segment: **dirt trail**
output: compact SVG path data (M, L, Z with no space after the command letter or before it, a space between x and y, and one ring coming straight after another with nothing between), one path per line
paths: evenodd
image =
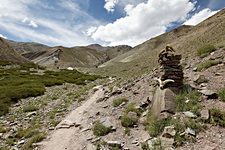
M73 127L69 128L63 128L55 130L53 134L51 135L50 135L49 139L41 143L44 145L41 148L41 149L46 150L66 150L64 149L71 150L79 150L84 149L87 136L79 127ZM74 122L77 124L82 124L80 125L84 128L82 129L90 129L87 123L85 122L89 119L83 116L83 114L92 107L93 104L100 98L104 96L104 92L103 88L101 88L93 94L90 98L79 107L72 111L61 123L65 121Z

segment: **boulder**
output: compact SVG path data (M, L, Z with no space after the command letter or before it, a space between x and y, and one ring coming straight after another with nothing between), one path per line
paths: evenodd
M109 128L112 128L113 126L113 125L109 117L103 117L105 118L101 118L100 121L103 125Z
M151 109L151 113L156 116L160 116L160 113L163 112L175 113L176 109L175 97L176 95L171 89L167 89L161 90L160 88L156 88L158 89L156 90L153 98L153 103Z
M211 90L203 89L205 90L200 90L199 92L205 96L208 98L206 99L217 99L218 98L218 94L215 92Z

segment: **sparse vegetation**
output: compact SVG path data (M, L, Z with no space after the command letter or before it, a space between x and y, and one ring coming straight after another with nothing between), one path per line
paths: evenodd
M129 116L125 114L125 115L121 117L121 122L122 126L128 128L129 127L133 127L136 123L137 125L138 120L137 119L133 117L129 117Z
M39 133L35 135L30 139L28 141L22 148L22 150L32 150L33 149L32 146L33 148L33 143L37 143L41 141L46 138L46 134L44 133Z
M113 102L113 107L117 107L121 105L123 102L127 103L129 101L125 98L116 98L118 99L114 99Z
M92 130L94 135L98 136L102 136L106 135L112 131L112 129L103 125L100 121L97 121L94 126Z
M221 63L221 61L215 60L208 60L202 63L198 64L197 69L197 71L202 71L207 69L213 66L217 65Z
M16 67L9 69L1 69L0 78L1 78L0 89L0 116L3 115L8 112L8 108L9 106L12 102L16 102L20 99L23 98L39 96L44 94L45 90L45 86L48 86L61 85L66 82L75 84L79 85L83 85L86 84L86 81L93 81L100 77L101 76L90 75L81 73L75 70L71 71L67 70L61 70L56 72L54 71L45 71L45 75L34 75L30 73L33 72L29 70L32 68L36 68L34 69L41 68L36 65L32 64L23 64ZM26 110L29 111L31 110Z
M29 104L24 106L23 109L24 112L30 112L38 110L38 107L35 105L31 103Z
M210 123L221 126L221 127L225 127L225 112L218 109L212 108L214 109L210 109L211 119L210 118Z
M215 46L213 45L208 44L201 47L202 48L197 49L197 55L200 57L204 57L208 55L212 52L216 50Z
M125 113L128 114L129 112L133 112L137 113L138 116L140 116L142 112L140 109L135 108L135 104L133 103L132 103L128 104L128 105L125 109Z
M190 111L194 113L199 114L199 110L201 107L200 103L199 102L200 95L197 91L191 90L188 90L184 91L178 95L176 97L176 107L177 111Z
M225 88L221 88L223 89L219 90L218 94L221 101L225 101Z

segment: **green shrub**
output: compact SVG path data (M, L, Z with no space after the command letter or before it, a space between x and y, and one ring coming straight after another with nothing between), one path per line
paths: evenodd
M143 112L139 109L135 108L135 104L133 103L132 103L128 104L128 105L125 109L125 113L128 114L130 112L134 112L138 114L136 115L140 116L142 113Z
M6 131L5 127L4 126L0 124L0 133L5 133Z
M223 89L219 90L218 94L219 96L222 101L225 101L225 88L221 88Z
M22 137L26 138L29 138L39 133L40 132L36 129L32 127L28 127L30 128L22 129L24 128L19 128L15 136L17 138L24 138Z
M213 124L219 125L220 126L225 127L225 112L222 111L218 109L213 108L215 109L210 109L210 113L211 117L210 122Z
M181 112L186 111L190 111L194 113L199 114L199 110L201 107L200 103L199 102L200 95L197 91L191 90L190 91L186 91L181 93L177 95L175 101L176 99L176 110Z
M122 126L128 128L128 127L132 127L137 124L138 120L136 119L138 118L130 117L129 116L125 114L125 115L121 117L121 122Z
M121 105L123 102L127 103L129 101L125 98L116 98L118 99L114 99L113 102L113 107L117 107Z
M212 52L216 50L215 46L208 44L201 47L202 48L197 49L197 55L200 57L204 57L208 55Z
M30 112L38 110L38 107L33 104L29 104L23 107L23 112Z
M98 136L102 136L106 135L112 131L112 129L103 125L104 124L100 123L100 121L97 121L94 126L92 130L94 135Z
M215 60L208 60L202 63L198 64L197 69L197 71L202 71L207 69L213 66L217 65L221 63L221 61Z

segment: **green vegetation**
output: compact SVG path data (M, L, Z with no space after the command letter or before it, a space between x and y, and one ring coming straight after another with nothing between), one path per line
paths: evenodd
M184 111L190 111L194 113L199 114L199 110L201 107L200 103L199 102L200 95L197 91L191 90L187 90L182 92L176 96L176 107L177 111L183 112Z
M103 125L100 121L97 121L94 126L92 130L94 135L98 136L102 136L106 135L112 131L112 129Z
M129 101L125 98L116 98L118 99L114 99L113 102L113 107L117 107L121 105L123 102L127 103Z
M5 127L4 126L0 124L0 133L5 133L6 131Z
M215 109L210 109L211 119L210 118L210 123L221 126L221 127L225 127L225 112L218 109L213 108Z
M122 126L128 128L128 127L132 127L137 124L138 120L136 119L138 118L130 117L129 116L125 114L125 115L121 117L121 122Z
M35 135L30 139L28 141L22 148L22 150L32 150L33 148L32 144L35 143L37 143L41 141L46 138L46 134L44 133L39 133Z
M15 136L17 138L29 138L39 133L39 132L36 128L32 127L28 127L30 128L22 129L24 128L19 128Z
M45 90L45 86L48 86L61 85L64 83L71 83L79 85L85 85L87 80L88 81L93 81L100 77L101 76L90 75L79 72L75 70L71 71L67 70L53 71L45 71L44 75L32 74L33 71L29 71L31 70L39 68L41 68L36 65L32 64L22 64L22 65L15 67L10 68L12 69L3 69L5 68L0 69L0 80L1 78L0 87L0 116L1 116L8 112L9 105L13 102L17 102L19 99L23 98L39 96L44 94ZM30 108L34 106L29 106L29 108L25 109L25 112L36 110L35 108Z
M225 101L225 88L221 88L223 89L219 90L218 94L221 101Z
M38 107L33 104L30 103L30 104L24 106L23 108L23 112L30 112L38 110Z
M205 57L211 53L212 52L216 50L215 46L208 44L201 47L202 48L197 49L197 55L200 57Z
M135 108L135 104L133 103L132 103L128 104L128 105L125 109L125 113L128 114L130 112L134 112L138 114L136 115L140 116L142 113L143 112L139 109Z
M207 69L213 66L217 65L221 63L221 61L215 60L208 60L202 63L198 64L197 69L197 71L202 71Z

